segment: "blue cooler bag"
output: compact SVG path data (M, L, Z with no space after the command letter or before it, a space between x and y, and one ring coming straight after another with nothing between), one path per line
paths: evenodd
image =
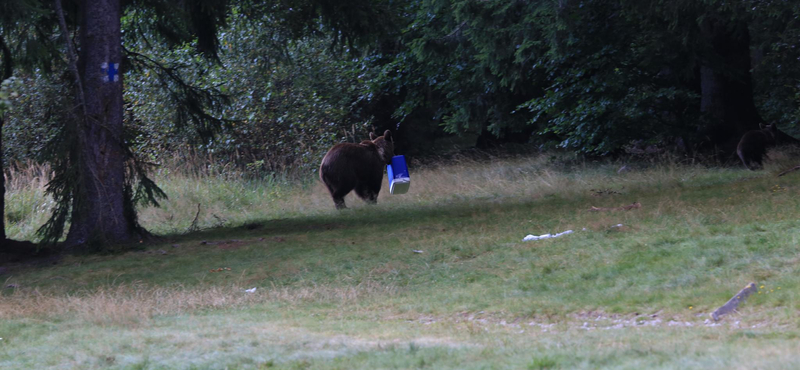
M405 159L403 155L393 156L391 165L387 165L387 171L391 194L403 194L407 192L410 186L410 179L408 170Z

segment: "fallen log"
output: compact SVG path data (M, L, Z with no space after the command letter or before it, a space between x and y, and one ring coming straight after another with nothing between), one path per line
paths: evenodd
M750 295L757 291L756 283L751 283L749 284L735 295L725 304L713 312L711 314L711 318L715 321L719 321L720 317L734 311L738 308L739 304L744 302Z
M794 167L784 171L777 175L779 176L777 177L781 177L791 172L798 170L800 170L800 165Z

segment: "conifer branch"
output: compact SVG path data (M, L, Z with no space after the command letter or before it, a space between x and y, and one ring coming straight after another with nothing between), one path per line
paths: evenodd
M75 51L69 37L69 34L64 15L63 8L61 4L61 0L54 0L55 10L57 14L60 26L66 46L69 63L69 68L73 74L77 85L78 95L82 109L84 120L84 122L88 124L88 115L86 109L86 100L84 94L81 77L77 65L77 59Z

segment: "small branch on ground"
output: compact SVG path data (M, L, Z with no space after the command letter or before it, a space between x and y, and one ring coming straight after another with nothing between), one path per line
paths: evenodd
M188 232L194 232L199 231L198 224L198 220L201 209L201 205L199 202L197 206L197 211L195 216L189 228L188 227Z
M781 177L787 174L797 170L800 170L800 165L794 167L784 171L779 174L778 173L778 177Z
M616 207L609 207L611 208L603 207L595 207L593 206L588 210L593 212L608 211L619 211L623 210L626 211L634 209L638 209L641 208L641 204L639 202L635 202L631 204L626 206Z

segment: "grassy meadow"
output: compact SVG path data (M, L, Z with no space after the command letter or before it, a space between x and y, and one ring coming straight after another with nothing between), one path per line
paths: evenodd
M56 264L6 266L0 300L0 369L758 369L798 369L800 360L800 170L777 178L780 171L800 163L789 152L775 152L763 171L678 164L673 161L594 163L547 156L496 159L487 161L451 160L437 165L411 166L412 185L409 194L391 196L385 183L377 206L369 206L351 195L346 200L350 210L337 212L323 187L309 173L307 182L245 180L236 174L161 169L156 178L170 198L159 208L143 209L139 216L144 225L162 238L135 251L106 255L68 256ZM35 166L9 177L6 218L10 238L29 239L47 216L48 202L43 191L48 169ZM760 289L733 313L714 323L709 314L751 281ZM575 232L558 238L524 242L524 236L567 231ZM636 202L642 207L629 210L610 210Z

